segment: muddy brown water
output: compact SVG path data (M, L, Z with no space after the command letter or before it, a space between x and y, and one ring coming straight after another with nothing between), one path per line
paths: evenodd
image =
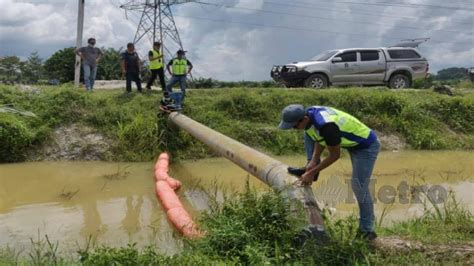
M75 250L85 246L89 238L95 243L118 246L137 242L138 246L157 245L163 252L173 253L179 250L181 243L177 234L169 223L157 200L154 192L153 163L59 162L35 162L28 163L0 165L0 248L10 247L21 249L31 246L31 240L44 239L45 234L53 242L60 242L60 250ZM373 189L376 200L376 216L380 218L382 212L389 210L382 221L386 224L423 215L425 197L416 191L423 190L435 200L442 202L446 194L452 191L465 207L474 212L474 153L462 151L403 151L381 153L374 171ZM206 197L201 188L217 188L219 193L223 190L243 190L248 176L251 185L263 191L267 186L222 157L195 161L184 161L171 165L171 175L182 181L183 187L178 193L187 209L194 215L207 208ZM336 216L343 216L358 211L357 205L352 198L347 181L350 177L351 167L348 158L343 158L321 173L320 180L312 186L319 201ZM303 165L305 161L303 155L277 158L290 165Z

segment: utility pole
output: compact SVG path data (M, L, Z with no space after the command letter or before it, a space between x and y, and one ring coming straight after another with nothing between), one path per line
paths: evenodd
M86 0L78 0L78 11L77 28L76 49L81 47L82 45L83 34L84 14L84 7L85 3L83 2ZM75 76L74 83L75 87L79 87L80 76L81 64L81 60L80 56L76 55L75 66Z

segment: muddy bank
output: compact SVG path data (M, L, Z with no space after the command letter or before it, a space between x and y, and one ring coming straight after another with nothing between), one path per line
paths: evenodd
M411 147L406 143L406 140L402 137L396 134L384 133L380 131L376 131L377 136L381 144L382 148L382 150L394 151L398 151L408 149Z
M49 141L44 145L38 149L34 150L29 154L28 159L30 161L54 161L58 160L65 161L71 161L75 160L86 161L96 161L105 160L111 156L111 146L112 140L108 139L91 127L75 123L68 125L62 126L53 131Z
M453 257L457 260L462 261L466 265L474 265L474 241L463 243L446 245L448 244L424 244L418 241L407 239L397 236L387 236L378 238L373 244L374 248L380 250L388 256L393 255L400 255L414 253L420 253L434 261L440 261L444 257L449 256Z
M50 139L47 144L29 153L26 161L72 161L76 160L83 161L106 161L111 159L114 145L119 145L112 139L106 137L95 129L91 127L79 124L72 124L57 128L50 137ZM403 138L396 135L377 132L377 135L382 145L382 150L387 151L399 151L407 149L409 147Z

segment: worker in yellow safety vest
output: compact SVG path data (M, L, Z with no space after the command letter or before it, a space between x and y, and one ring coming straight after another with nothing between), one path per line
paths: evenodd
M171 93L173 85L179 82L182 94L182 100L185 96L186 86L186 77L191 71L193 67L192 63L187 59L185 57L185 51L181 50L177 50L177 57L172 59L167 65L168 72L172 75L171 79L167 85L166 90L167 93Z
M375 240L377 236L374 230L374 207L369 188L372 173L380 148L380 144L374 131L353 116L332 107L322 106L312 106L308 108L298 104L293 104L284 108L282 112L282 118L278 128L285 129L297 129L305 131L304 138L307 157L307 165L298 172L298 168L288 168L289 173L300 176L301 185L310 185L317 180L317 174L339 159L341 146L349 151L352 166L351 186L358 203L360 215L358 236L369 241ZM330 152L327 158L319 160L325 147Z
M164 74L163 65L163 56L160 48L162 43L158 42L154 42L152 51L151 49L148 55L150 63L149 64L149 68L151 72L151 77L146 86L146 87L149 91L150 89L158 75L159 78L161 87L163 92L166 90Z

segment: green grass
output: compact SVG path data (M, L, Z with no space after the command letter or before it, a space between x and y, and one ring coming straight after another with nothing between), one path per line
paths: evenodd
M386 134L394 134L402 136L413 149L474 149L474 93L470 90L459 90L454 97L433 93L427 90L409 90L399 91L384 89L370 89L366 88L317 90L306 89L262 88L258 89L231 88L233 89L193 90L188 92L184 112L188 116L228 136L253 147L277 155L290 154L303 151L303 142L301 132L277 130L277 126L282 108L291 103L300 103L306 106L315 105L325 105L332 106L352 114L374 129ZM173 153L173 158L201 158L213 155L209 149L186 133L182 131L170 128L164 116L157 116L160 94L123 96L121 90L101 91L89 93L66 86L62 88L43 87L38 91L22 92L13 87L2 85L0 89L0 105L8 105L19 110L34 112L38 117L28 117L17 114L0 113L0 137L1 141L0 162L28 160L25 150L37 149L43 145L48 145L52 131L59 126L76 123L94 128L108 138L112 145L112 151L105 160L118 161L147 161L153 159L160 151L168 150Z
M409 221L398 223L392 227L384 229L382 233L389 235L396 235L406 237L426 243L435 244L444 244L446 245L460 243L474 240L474 224L473 215L468 211L462 208L452 194L443 206L432 203L428 200L428 204L432 209L423 216Z
M388 228L378 228L382 235L398 235L410 240L421 240L431 246L430 250L409 249L404 251L387 249L372 249L365 242L355 239L358 223L355 216L335 220L325 213L325 221L332 240L322 247L309 240L304 246L295 246L293 239L304 224L302 211L291 211L286 201L275 191L258 192L248 186L244 192L226 194L223 200L219 200L210 192L211 203L209 211L202 214L199 221L200 226L208 233L201 240L184 240L184 246L180 253L170 256L158 253L157 248L152 246L140 249L133 244L118 248L103 246L87 246L77 252L77 258L60 256L57 251L58 243L51 243L48 239L32 241L31 251L16 252L12 249L0 250L0 265L32 264L37 265L190 265L284 265L288 264L311 265L415 264L464 264L469 257L457 255L451 252L436 253L436 244L463 244L472 240L473 224L473 216L459 206L452 197L441 209L429 211L421 218L398 223Z

